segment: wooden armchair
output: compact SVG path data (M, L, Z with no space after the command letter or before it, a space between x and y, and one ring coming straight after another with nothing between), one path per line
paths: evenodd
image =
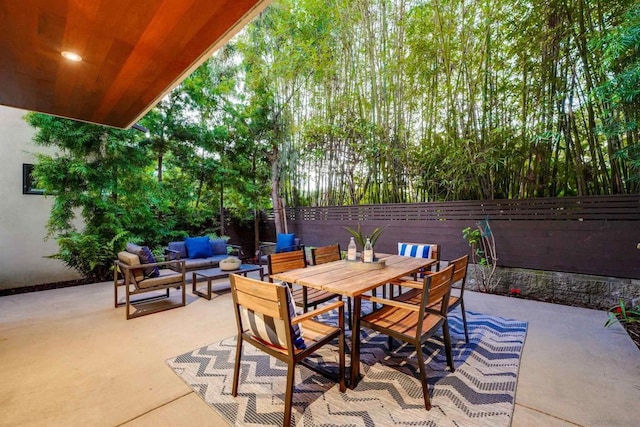
M422 258L428 258L436 260L434 267L434 271L439 271L441 258L441 249L439 244L427 243L412 243L398 242L398 255Z
M423 243L414 243L398 242L398 255L422 258L428 258L436 260L435 264L431 267L428 271L439 271L441 258L440 259L441 249L439 244ZM400 278L390 283L389 292L390 297L392 297L394 292L394 285L399 286L399 293L402 293L402 283L406 281L415 281L421 279L426 272L426 271L421 271L412 275Z
M423 353L423 346L427 340L442 328L443 332L447 363L453 373L454 368L448 324L446 316L451 288L451 282L453 275L453 266L450 266L441 271L424 277L424 283L419 283L420 293L420 304L415 304L364 295L361 297L376 303L381 303L383 307L362 318L360 322L363 327L375 330L389 336L389 350L392 346L392 337L415 346L423 392L425 407L428 411L431 407L425 370L425 359ZM428 310L429 301L441 301L440 308L438 312Z
M298 268L306 268L307 264L304 249L295 251L272 254L268 255L268 267L269 281L273 282L271 275L280 273ZM293 298L296 305L302 308L305 313L310 306L316 308L318 304L325 302L337 297L338 295L321 290L304 287L297 287L292 289Z
M330 262L338 261L342 259L342 256L339 244L331 245L313 248L311 249L311 253L312 265L318 265ZM348 322L349 328L351 324L352 312L351 299L349 296L347 299ZM342 300L342 296L339 296L340 300Z
M142 262L139 254L126 251L118 252L118 259L114 261L114 304L115 308L126 305L126 318L130 319L186 305L185 262L182 260L162 261L156 262ZM163 298L170 298L170 288L181 289L181 304L157 304L148 308L137 308L140 304L153 302ZM166 293L154 296L132 300L131 296L153 291L166 291ZM119 302L118 291L119 286L125 286L125 303ZM162 267L175 266L179 271ZM131 305L136 306L136 312L131 311ZM157 273L147 273L157 269ZM122 279L118 278L120 273Z
M291 234L279 234L276 242L260 242L256 254L256 265L267 265L269 255L272 254L291 251L304 250L304 246L301 242L301 239Z
M335 261L338 261L342 259L341 252L339 244L331 245L313 248L311 250L311 265L317 265Z
M282 361L287 364L287 377L283 426L290 426L295 366L322 346L338 337L339 353L339 387L341 392L345 392L344 311L343 302L335 302L322 308L299 316L291 317L295 312L291 302L289 287L285 285L269 283L233 274L230 278L231 287L235 310L238 332L232 392L233 397L237 396L239 381L243 342L247 342L262 351ZM313 317L337 309L339 311L337 327L313 320ZM302 331L304 343L297 340L295 330L298 326Z
M453 267L453 271L452 286L460 282L458 295L450 294L447 314L460 305L462 316L466 343L469 343L468 329L463 297L466 284L466 280L469 255L465 255L452 261L448 264ZM420 290L415 288L395 298L396 300L414 304L420 304ZM438 300L431 300L428 305L429 309L439 311L441 302ZM413 282L413 285L420 284L420 282ZM408 284L405 281L403 285Z

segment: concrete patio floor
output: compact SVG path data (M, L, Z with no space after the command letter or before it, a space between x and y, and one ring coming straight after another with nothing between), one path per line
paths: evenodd
M188 306L127 321L123 308L113 309L113 283L106 282L92 285L0 297L0 426L220 426L225 422L164 364L167 359L235 334L235 321L232 310L231 295L227 292L210 301L192 295L189 287L187 293ZM640 395L640 352L620 325L607 329L603 328L606 312L469 292L465 296L467 310L528 321L529 326L520 369L513 426L632 426L638 424Z

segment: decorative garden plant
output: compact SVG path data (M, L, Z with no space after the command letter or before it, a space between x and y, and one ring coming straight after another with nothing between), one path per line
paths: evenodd
M476 228L466 227L463 231L463 237L468 243L471 248L471 260L474 266L474 274L476 283L480 291L485 292L489 292L492 286L498 286L500 279L495 280L495 275L497 264L496 245L494 237L489 224L489 218L476 223Z

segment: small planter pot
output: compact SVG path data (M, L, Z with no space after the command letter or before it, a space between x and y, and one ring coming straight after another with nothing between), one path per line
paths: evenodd
M219 264L221 270L226 271L235 270L239 269L241 264L241 260L239 258L235 257L228 257L228 258L221 260Z

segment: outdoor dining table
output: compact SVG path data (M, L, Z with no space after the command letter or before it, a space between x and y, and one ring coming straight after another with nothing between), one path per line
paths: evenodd
M349 387L354 388L359 380L361 299L362 295L401 277L415 273L434 264L436 260L425 258L418 258L395 255L381 254L376 254L378 258L385 260L385 267L378 269L366 269L356 265L351 261L342 260L309 267L296 269L272 275L272 279L321 290L353 298L351 353Z

